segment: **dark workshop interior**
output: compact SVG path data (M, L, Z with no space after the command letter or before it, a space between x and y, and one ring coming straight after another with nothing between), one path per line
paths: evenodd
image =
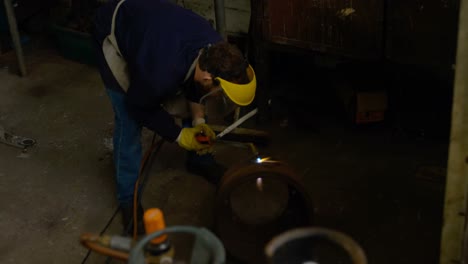
M114 178L113 146L114 114L98 69L92 37L93 18L98 8L116 0L3 0L0 6L0 225L0 263L184 263L385 264L434 264L467 263L465 221L466 207L456 213L458 221L448 217L455 204L466 204L466 193L448 193L466 182L466 161L466 121L468 84L455 73L466 71L467 55L462 40L468 41L467 0L152 0L172 2L205 18L229 42L238 46L255 70L257 85L254 102L216 124L209 123L217 133L256 108L258 113L214 145L215 158L229 168L217 186L185 169L186 151L175 143L153 144L159 136L148 128L143 129L142 141L144 153L148 153L140 184L143 209L160 208L167 227L183 226L210 233L198 239L188 235L168 234L168 241L176 255L168 262L146 256L149 262L135 261L136 245L120 251L127 261L90 245L98 242L84 239L84 234L123 236ZM456 224L463 226L457 232L443 233ZM454 86L467 92L454 92Z

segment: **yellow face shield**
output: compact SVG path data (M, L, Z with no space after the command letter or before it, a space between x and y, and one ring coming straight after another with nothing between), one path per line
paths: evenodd
M215 123L222 124L224 119L228 116L233 113L233 112L238 106L229 98L221 87L219 87L206 95L202 97L199 103L204 105L204 112L210 121L210 123Z
M216 123L220 123L239 106L246 106L252 103L255 96L256 86L256 80L255 73L252 67L249 65L247 69L247 75L250 83L245 84L238 84L227 81L219 77L216 77L220 84L219 88L212 91L202 97L199 103L204 105L206 114L211 122Z
M247 68L247 75L250 83L244 84L236 84L225 80L219 77L214 78L219 81L220 85L227 97L231 100L236 104L240 106L246 106L250 104L253 100L255 96L256 88L256 77L253 69L250 64Z

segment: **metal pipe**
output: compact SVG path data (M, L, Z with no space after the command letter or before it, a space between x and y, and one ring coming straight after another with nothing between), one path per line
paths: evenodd
M456 66L454 92L452 111L452 121L447 174L447 180L445 192L444 219L442 230L442 234L440 260L439 264L463 263L467 256L466 248L467 242L464 238L466 230L466 226L468 170L468 94L468 18L468 0L462 0L460 4Z
M227 40L226 26L225 7L224 0L214 0L215 12L216 25L216 29L218 32L223 38L223 39Z
M5 11L6 13L9 25L10 32L12 39L18 62L20 72L21 76L25 76L26 74L26 67L25 65L23 52L21 44L20 37L17 25L16 17L15 16L14 9L12 4L12 0L4 0Z
M333 242L344 249L348 254L351 259L353 264L367 264L367 258L362 247L353 239L344 233L324 228L315 227L311 228L299 228L284 232L271 240L265 247L265 253L269 259L269 263L274 263L275 253L288 243L301 240L307 238L315 238L322 239ZM290 252L293 254L297 252Z
M115 249L110 248L107 246L103 245L99 242L101 239L101 237L93 234L87 233L85 233L80 236L80 241L83 246L102 255L109 256L120 260L127 261L129 257L129 254Z
M255 109L245 115L241 118L236 121L216 136L216 138L221 138L235 129L247 120L256 114L257 114L258 110L256 107Z

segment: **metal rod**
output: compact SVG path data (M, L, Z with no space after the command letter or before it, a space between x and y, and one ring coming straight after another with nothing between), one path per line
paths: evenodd
M253 116L258 112L258 109L256 108L250 112L239 119L216 136L217 138L221 138L225 135L229 133L233 130L239 126L247 120Z
M215 12L216 25L216 29L218 32L223 38L223 39L227 40L226 26L225 7L224 0L214 0Z
M462 0L460 4L456 66L454 92L452 111L452 121L447 174L447 182L445 192L444 219L442 230L441 252L440 257L440 264L464 263L464 257L466 260L466 246L467 241L463 241L465 236L466 228L468 169L468 100L468 45L468 0Z
M18 29L15 15L13 6L12 4L12 0L4 0L4 4L6 13L8 20L10 32L12 39L17 58L18 63L21 76L25 76L27 74L26 69L23 52L20 39L20 35Z

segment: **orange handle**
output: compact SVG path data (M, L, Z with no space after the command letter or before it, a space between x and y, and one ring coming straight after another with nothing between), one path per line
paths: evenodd
M203 131L199 133L198 132L195 137L198 143L199 142L201 144L208 144L209 146L210 142L210 138L208 136L207 137Z
M161 230L165 228L165 223L163 214L161 210L157 208L149 208L144 214L144 222L146 233L147 235ZM164 242L167 238L167 235L162 235L158 237L157 237L150 241L152 242L150 243L157 244Z

